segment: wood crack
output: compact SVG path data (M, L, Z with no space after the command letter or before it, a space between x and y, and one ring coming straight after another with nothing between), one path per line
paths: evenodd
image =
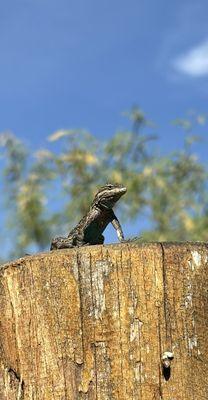
M9 367L6 368L6 372L7 374L9 379L8 379L10 387L12 387L16 386L17 388L16 396L16 400L23 400L24 398L24 385L25 385L24 381L19 373L16 372L13 368Z

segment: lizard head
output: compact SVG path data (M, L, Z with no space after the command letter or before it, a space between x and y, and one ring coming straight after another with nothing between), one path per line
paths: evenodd
M93 202L93 205L95 205L103 207L107 209L112 209L117 201L119 200L121 196L125 194L127 190L126 187L120 184L111 184L109 183L104 186L100 188L98 192L96 193L95 198Z

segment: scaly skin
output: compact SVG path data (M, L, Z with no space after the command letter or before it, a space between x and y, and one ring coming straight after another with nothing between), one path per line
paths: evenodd
M124 238L123 232L119 222L113 211L114 204L120 199L120 197L126 193L127 189L123 186L119 184L106 184L105 186L101 187L95 196L89 211L79 222L76 227L72 229L67 237L57 237L52 240L51 246L50 250L54 250L58 249L69 248L80 246L102 244L104 243L104 237L102 234L105 229L110 222L115 229L119 240L123 242Z

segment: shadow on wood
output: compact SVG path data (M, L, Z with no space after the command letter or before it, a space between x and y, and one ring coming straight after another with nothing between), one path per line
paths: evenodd
M208 252L207 245L202 243L151 243L139 245L122 244L56 251L22 258L1 267L0 272L0 400L126 400L130 399L151 400L199 400L208 400ZM165 375L162 363L162 357L165 351L173 352L174 356L170 366L168 379Z

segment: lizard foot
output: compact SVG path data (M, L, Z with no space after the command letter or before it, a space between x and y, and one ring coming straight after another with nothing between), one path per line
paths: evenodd
M50 250L55 250L67 248L71 248L74 247L72 243L71 239L62 237L57 237L52 240Z
M123 243L127 243L136 242L142 239L142 237L140 237L136 236L131 238L125 239L124 239L120 242Z

